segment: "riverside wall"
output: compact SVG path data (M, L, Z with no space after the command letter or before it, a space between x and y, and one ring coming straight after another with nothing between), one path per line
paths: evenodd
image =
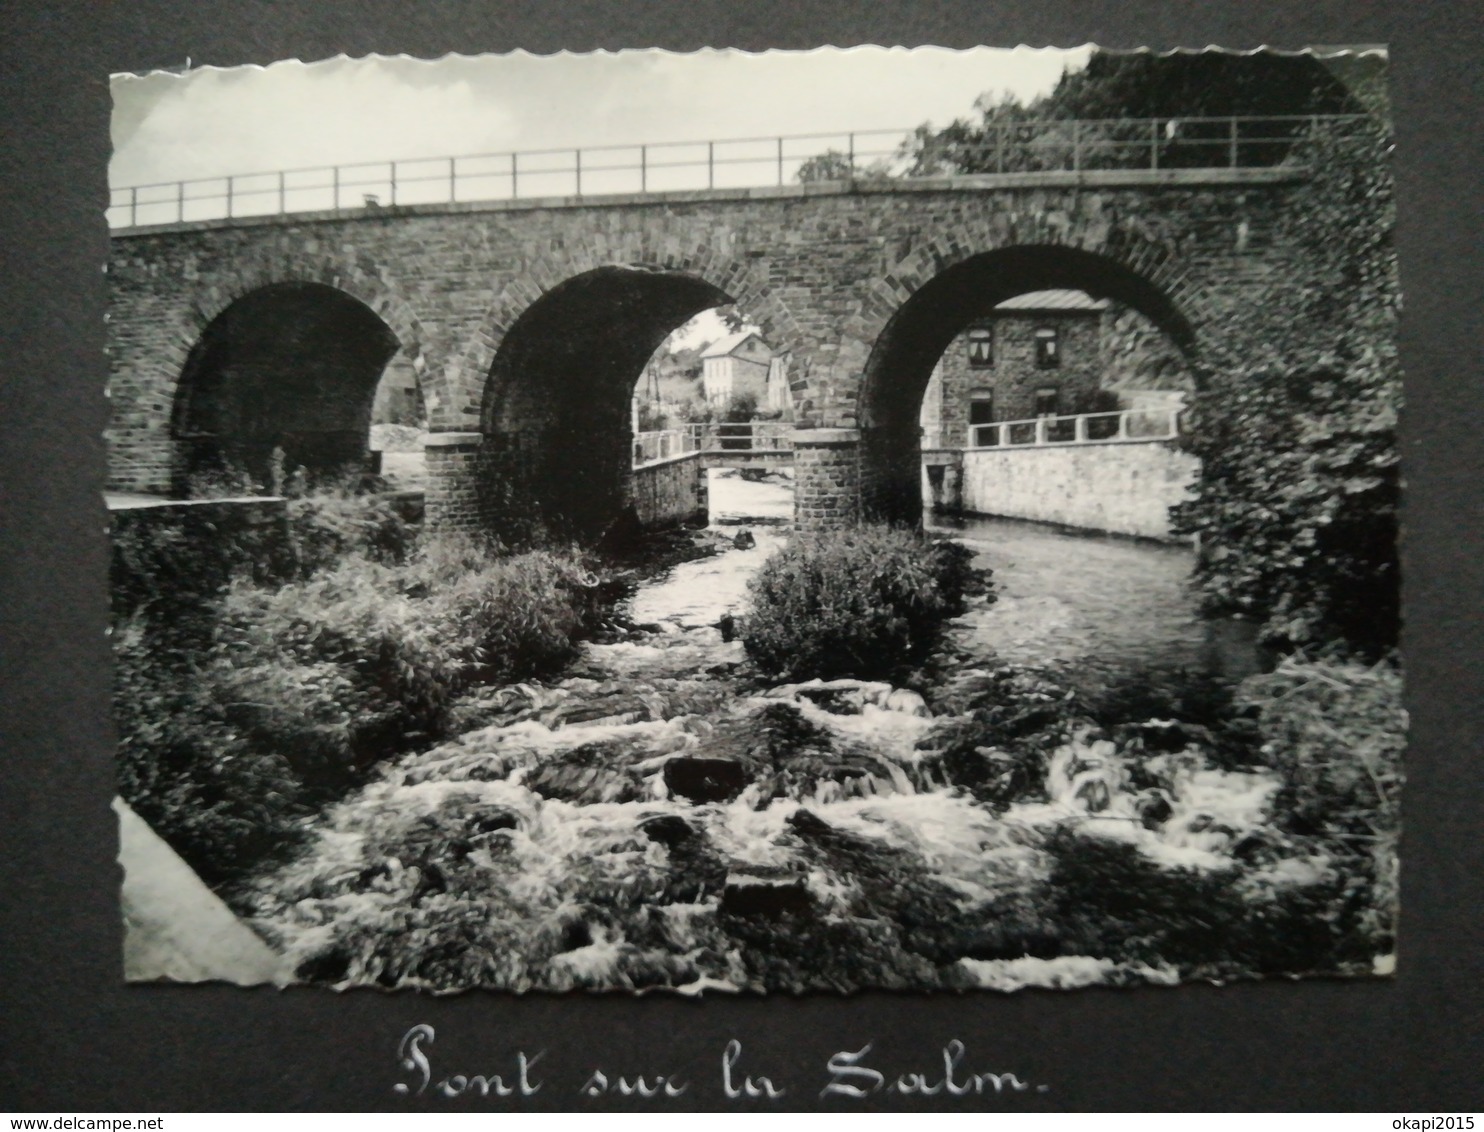
M967 450L962 455L961 485L956 509L971 513L1054 523L1075 528L1172 541L1168 508L1187 499L1199 469L1198 459L1164 442L1121 443Z

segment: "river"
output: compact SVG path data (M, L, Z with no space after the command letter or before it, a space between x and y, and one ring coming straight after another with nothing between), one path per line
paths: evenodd
M975 566L992 569L998 600L990 606L973 609L959 624L979 649L1009 662L1036 664L1064 662L1075 678L1091 686L1121 671L1149 667L1188 667L1201 663L1205 632L1188 585L1195 557L1188 547L1064 530L1046 525L1010 519L984 518L936 519L929 528L952 536L975 551Z
M748 536L639 586L627 612L636 629L619 639L591 643L561 680L499 690L491 722L435 749L401 758L358 792L317 817L306 853L256 885L253 923L310 982L458 989L475 985L511 989L798 990L1088 984L1113 978L1110 962L1088 956L974 958L961 928L1046 881L1045 831L1069 820L1095 823L1168 864L1218 868L1230 841L1259 823L1273 783L1261 776L1170 765L1170 819L1158 828L1142 821L1129 777L1108 741L1075 739L1053 755L1040 798L999 811L949 783L933 738L942 722L918 693L864 680L759 686L723 619L744 612L748 578L789 536L791 485L779 477L756 483L712 472L712 526L719 534ZM1185 583L1191 556L1177 547L1071 535L1020 522L972 519L952 530L994 574L998 601L976 599L953 633L970 676L981 666L1058 662L1093 681L1146 664L1193 662L1201 638ZM1115 973L1135 981L1169 981L1171 972L1146 968Z

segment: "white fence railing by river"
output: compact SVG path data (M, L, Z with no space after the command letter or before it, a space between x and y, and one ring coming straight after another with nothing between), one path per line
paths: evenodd
M1112 412L1040 417L1032 419L969 425L968 445L969 449L1022 447L1075 444L1165 441L1180 436L1181 409L1140 409Z
M787 422L754 422L726 422L692 423L669 429L638 432L633 436L633 466L640 467L696 452L719 453L779 452L791 450L794 425Z

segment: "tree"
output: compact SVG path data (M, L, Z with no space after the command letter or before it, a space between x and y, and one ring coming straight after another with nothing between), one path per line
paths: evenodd
M716 312L729 334L737 334L749 329L754 329L742 314L733 306L717 308Z
M795 175L800 183L812 183L833 181L878 181L891 178L895 175L893 160L880 159L863 168L854 163L849 155L834 149L829 149L804 161Z
M830 149L825 152L809 158L801 164L796 174L797 180L801 183L812 183L852 179L855 173L854 165L849 156L835 149Z
M1118 167L1154 159L1163 167L1202 166L1225 161L1228 123L1201 123L1193 119L1239 116L1270 119L1247 127L1249 136L1268 140L1243 144L1239 156L1244 164L1277 164L1285 159L1307 116L1363 113L1385 103L1380 91L1385 59L1379 56L1346 56L1343 66L1309 56L1266 52L1248 55L1207 52L1165 54L1108 52L1095 50L1084 69L1064 74L1054 90L1033 102L979 100L977 122L963 118L938 131L923 125L905 143L902 154L907 176L1029 171L1070 168L1074 160L1079 168Z

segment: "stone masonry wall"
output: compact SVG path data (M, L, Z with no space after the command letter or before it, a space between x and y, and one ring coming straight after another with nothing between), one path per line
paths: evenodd
M793 438L795 469L795 529L804 532L838 528L859 522L862 514L861 455L858 434L854 429L818 429L795 432Z
M235 300L269 283L302 280L326 283L366 303L398 337L400 359L419 374L433 433L479 433L492 362L509 328L541 294L583 272L609 265L637 266L698 276L734 300L777 351L788 352L796 421L804 428L853 429L861 424L862 374L881 333L905 301L941 272L982 252L1017 246L1067 246L1106 257L1151 282L1188 321L1204 359L1236 356L1286 318L1285 288L1305 286L1305 264L1275 238L1287 196L1305 178L1300 167L1209 174L1032 174L874 185L825 185L592 199L559 199L411 207L176 225L115 235L110 262L110 487L123 490L165 492L172 460L171 411L184 360L206 326ZM859 456L801 452L800 462L815 461L831 487L799 498L801 525L861 514L860 502L831 498L834 486L857 493L879 470L862 479ZM465 488L429 488L429 522L466 522ZM458 463L430 453L430 476Z
M446 434L429 435L425 448L427 479L425 502L427 524L430 529L465 532L487 529L488 525L480 490L486 459L481 450L482 435L476 433Z
M1076 528L1159 539L1170 539L1168 508L1186 498L1200 467L1196 458L1162 441L971 450L962 456L962 510L972 513L1050 522Z
M632 494L635 510L642 526L651 529L687 524L704 525L708 515L709 495L707 475L699 452L686 455L634 469L632 476Z

